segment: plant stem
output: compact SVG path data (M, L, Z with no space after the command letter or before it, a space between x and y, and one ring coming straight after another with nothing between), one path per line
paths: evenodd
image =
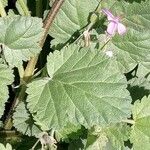
M27 6L24 1L25 0L18 0L18 4L19 3L21 7L24 12L24 13L26 16L30 16L30 13Z
M0 13L2 17L6 17L7 15L3 5L2 0L0 0Z
M65 0L56 0L53 5L47 16L45 20L44 19L43 27L45 30L44 29L44 34L40 42L39 43L40 47L42 48L46 39L50 26L51 26L54 19L59 10L62 5L64 1ZM36 64L38 59L38 56L31 58L27 65L27 67L26 67L24 75L25 81L29 81L28 80L33 74L35 67Z
M18 96L16 96L15 100L13 102L12 108L10 110L4 124L4 129L10 130L12 127L12 120L11 122L12 113L17 105L18 105L19 101L20 101L25 98L26 92L25 94L26 89L26 85L30 80L34 72L35 66L37 62L38 58L38 54L36 57L32 57L28 63L26 68L24 72L23 80L24 82L24 86L23 84L20 92ZM45 29L44 34L42 38L39 43L40 47L42 48L46 39L50 26L51 26L54 19L59 10L62 5L64 1L65 0L56 0L53 5L46 18L43 23L43 28Z
M130 119L125 119L127 120L122 120L122 122L128 123L133 125L134 123L135 125L135 121Z

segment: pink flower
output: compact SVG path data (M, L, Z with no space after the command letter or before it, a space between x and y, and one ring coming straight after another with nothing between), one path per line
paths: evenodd
M111 35L113 35L117 32L121 35L123 35L126 31L126 27L121 23L120 22L120 18L118 16L114 16L108 9L102 9L102 12L106 14L107 16L107 18L109 22L107 29L107 33Z

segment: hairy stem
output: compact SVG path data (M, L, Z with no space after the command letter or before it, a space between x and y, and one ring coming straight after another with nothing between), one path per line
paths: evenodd
M10 120L11 120L12 116L12 113L19 102L21 100L25 98L26 85L30 80L34 72L36 63L37 63L38 58L38 54L36 57L32 57L28 63L26 68L24 72L23 80L24 82L24 86L23 84L21 90L19 94L15 99L13 103L12 108L11 108L7 118L4 124L4 129L10 130L12 128L12 124ZM42 48L45 42L50 26L51 26L54 19L59 10L62 5L64 1L65 0L55 0L55 1L45 20L43 22L44 34L42 38L39 43L40 47Z
M2 0L0 0L0 15L3 17L7 16L6 12L3 5Z
M43 27L45 30L44 29L44 34L42 38L39 43L40 47L42 48L46 39L49 29L55 17L64 1L65 0L56 0L53 5L46 18L43 23ZM31 58L25 70L24 77L25 81L28 81L33 74L35 67L36 64L38 59L38 56Z

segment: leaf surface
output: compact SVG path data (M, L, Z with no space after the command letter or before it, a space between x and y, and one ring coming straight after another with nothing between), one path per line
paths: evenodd
M99 0L65 0L64 4L63 5L55 19L49 31L49 33L52 37L56 38L52 41L52 45L64 44L66 42L70 39L73 34L84 27L88 24L88 18L91 12L93 12L96 8L98 6Z
M150 145L150 124L149 126L150 122L150 98L145 97L140 101L142 102L138 101L135 102L132 110L133 114L133 118L135 122L136 123L132 126L131 137L131 142L133 142L133 149L140 150L142 150L149 149Z
M42 131L34 124L34 120L33 120L31 115L27 112L27 109L24 103L25 102L21 102L17 107L15 112L13 116L13 120L14 126L17 130L18 131L24 134L25 135L31 136L35 136L37 137Z
M7 67L6 65L2 64L0 64L0 117L1 117L5 108L5 104L9 97L8 86L6 85L10 85L13 81L13 75L12 70Z
M12 150L12 146L8 143L6 144L6 148L1 142L0 145L0 149L3 150Z
M40 48L38 43L43 33L42 24L42 20L38 18L34 17L12 16L14 17L8 17L0 18L0 44L2 44L3 52L4 56L6 60L9 64L11 66L19 66L22 64L22 60L26 61L40 52L41 48Z
M97 52L93 52L89 49L79 49L79 47L75 45L65 48L60 52L55 50L54 54L51 53L48 57L47 69L50 77L37 80L28 85L27 94L28 92L28 99L27 97L29 111L33 114L35 120L43 125L43 128L49 129L52 128L61 128L66 125L67 122L71 122L75 124L80 124L85 126L90 127L96 124L107 124L113 122L119 122L130 115L130 97L128 92L126 89L126 79L120 73L117 65L115 60L109 58L103 54Z
M130 127L125 124L120 123L120 124L109 125L109 126L103 128L97 127L96 126L95 131L91 132L91 131L89 132L87 140L86 147L85 149L88 150L120 150L124 149L124 141L128 140L129 138L130 131Z
M112 43L110 47L114 52L117 56L118 61L121 69L125 72L128 72L132 70L137 64L142 62L149 61L150 55L150 29L149 25L150 19L150 1L144 1L146 2L128 4L130 3L126 2L120 2L116 3L115 7L111 9L114 10L114 15L116 11L117 16L124 16L121 21L127 28L127 33L123 36L117 35L113 38Z

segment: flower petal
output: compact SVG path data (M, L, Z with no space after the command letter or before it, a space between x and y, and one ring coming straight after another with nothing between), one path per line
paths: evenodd
M119 34L122 35L126 32L126 28L122 23L118 23L118 25L117 29Z
M106 14L107 15L107 19L110 21L114 20L115 18L111 12L107 9L102 9L102 12Z
M113 35L114 35L117 29L117 26L118 24L112 21L108 24L107 30L108 34Z

